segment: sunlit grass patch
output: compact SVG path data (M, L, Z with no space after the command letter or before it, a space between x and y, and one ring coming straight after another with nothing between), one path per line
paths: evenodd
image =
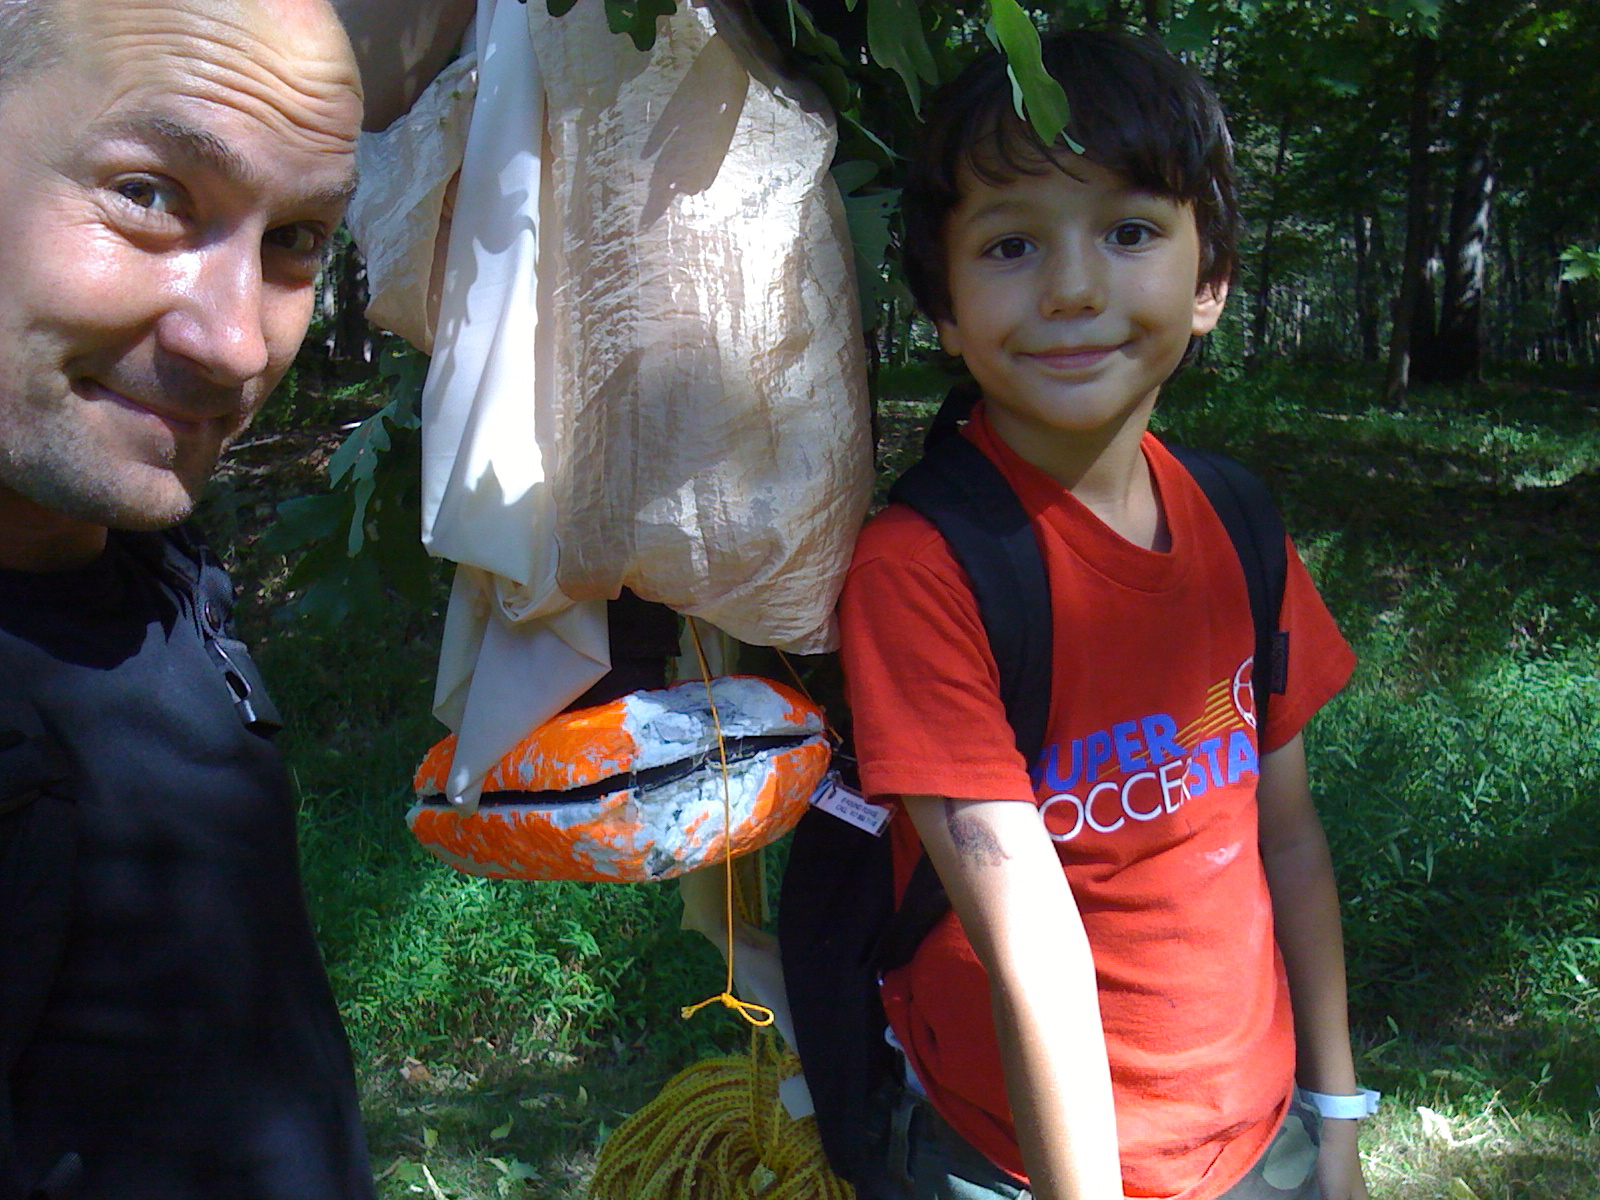
M1389 1103L1363 1132L1363 1168L1374 1200L1593 1200L1600 1195L1600 1138L1573 1128L1568 1122L1509 1109L1492 1099L1477 1104L1438 1099L1431 1104Z
M1373 1195L1401 1200L1600 1200L1600 632L1600 415L1594 394L1513 382L1419 393L1402 409L1379 405L1371 372L1294 369L1180 375L1159 418L1174 440L1228 451L1269 479L1322 593L1362 660L1353 682L1307 731L1313 777L1341 879L1363 1079L1391 1097L1365 1138ZM688 1060L739 1044L743 1031L717 1014L682 1023L676 1010L720 987L720 962L700 938L680 933L672 888L488 883L459 876L423 854L403 827L413 766L441 731L428 715L436 624L400 610L372 610L336 633L267 624L265 607L248 605L268 675L291 724L282 737L300 794L306 880L319 935L366 1079L366 1104L382 1197L578 1197L600 1138ZM947 378L930 366L880 377L881 484L911 462Z

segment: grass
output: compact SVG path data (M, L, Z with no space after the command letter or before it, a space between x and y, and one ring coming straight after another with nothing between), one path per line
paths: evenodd
M1373 1195L1394 1200L1600 1200L1600 574L1600 392L1513 378L1466 390L1424 392L1394 411L1374 403L1375 380L1354 370L1281 369L1183 374L1164 397L1159 423L1175 440L1226 449L1268 478L1328 603L1362 658L1355 680L1308 732L1314 776L1345 894L1353 1005L1363 1077L1391 1097L1364 1140ZM452 875L418 851L403 827L410 771L439 731L427 715L437 615L371 610L336 632L270 622L283 564L248 556L250 631L292 723L283 738L300 793L306 878L323 945L360 1060L374 1157L384 1197L576 1197L598 1141L682 1064L741 1043L743 1032L721 1014L679 1022L676 1007L717 990L721 968L707 946L676 930L677 902L668 888L492 884ZM889 466L906 464L941 377L922 368L885 375L880 411ZM272 475L247 459L225 477L213 515L247 535L263 518ZM327 452L326 440L295 445L306 463Z

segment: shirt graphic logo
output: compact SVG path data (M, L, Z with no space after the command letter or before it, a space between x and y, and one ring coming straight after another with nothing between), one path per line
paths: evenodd
M1185 803L1210 791L1259 776L1255 731L1256 720L1251 686L1252 662L1248 657L1231 677L1220 680L1208 690L1201 713L1181 731L1170 714L1158 713L1115 724L1108 729L1047 747L1033 773L1036 791L1047 792L1039 808L1053 841L1070 842L1087 830L1106 835L1177 812Z

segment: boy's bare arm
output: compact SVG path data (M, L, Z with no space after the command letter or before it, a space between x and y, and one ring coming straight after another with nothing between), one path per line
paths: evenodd
M445 65L476 10L476 0L333 0L356 53L362 76L365 99L365 129L382 130L405 113L424 88Z
M1092 959L1079 914L1052 843L1034 806L1018 801L973 801L924 796L905 798L905 806L941 878L977 956L987 970L1007 1090L1033 1195L1040 1200L1120 1200L1122 1193L1113 1104Z
M1258 795L1262 859L1272 900L1277 940L1284 959L1294 1012L1298 1083L1307 1090L1340 1095L1355 1094L1357 1087L1349 1036L1346 979L1339 903L1327 841L1310 796L1302 739L1297 735L1290 743L1262 758ZM1324 1119L1318 1170L1325 1200L1364 1200L1367 1194L1357 1151L1357 1121Z

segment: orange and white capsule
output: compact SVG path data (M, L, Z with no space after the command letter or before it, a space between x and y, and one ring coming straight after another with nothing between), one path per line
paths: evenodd
M710 689L727 754L726 785L706 683L682 682L666 689L631 693L606 704L560 714L525 737L489 773L476 812L459 811L443 795L456 744L452 735L432 748L415 776L416 801L407 820L420 843L441 860L468 874L498 879L645 882L671 878L768 844L793 828L827 770L831 754L821 710L790 689L762 678L736 676L713 679Z

